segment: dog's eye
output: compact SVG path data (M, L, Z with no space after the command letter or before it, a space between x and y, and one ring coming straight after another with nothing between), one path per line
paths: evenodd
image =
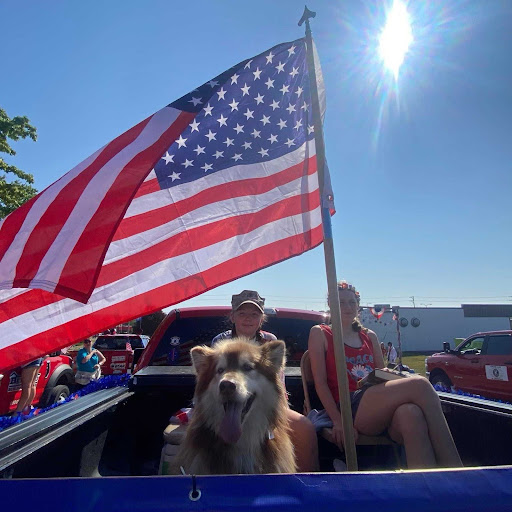
M253 366L251 364L247 363L245 363L244 365L243 363L242 369L243 371L248 372L253 370Z
M217 373L220 374L224 373L225 369L224 371L224 368L220 367L217 369Z

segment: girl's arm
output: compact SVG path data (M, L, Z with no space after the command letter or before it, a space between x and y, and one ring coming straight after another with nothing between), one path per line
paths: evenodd
M333 424L333 435L337 445L343 449L343 430L340 412L328 386L327 382L326 363L326 357L327 341L321 328L317 325L311 329L308 342L308 348L315 387L317 394L323 405ZM357 431L354 436L357 438Z
M368 330L367 333L372 343L373 354L374 358L375 368L384 368L385 364L384 363L382 352L378 338L375 332Z
M98 364L101 366L102 365L106 362L106 359L104 355L98 350L96 350L96 352L98 356L99 360Z

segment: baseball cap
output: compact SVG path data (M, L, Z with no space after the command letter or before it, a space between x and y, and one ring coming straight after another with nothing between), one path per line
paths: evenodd
M233 311L235 311L243 305L243 304L250 303L256 306L264 314L264 307L265 299L261 297L256 291L250 290L243 290L240 294L234 295L233 294L231 303Z

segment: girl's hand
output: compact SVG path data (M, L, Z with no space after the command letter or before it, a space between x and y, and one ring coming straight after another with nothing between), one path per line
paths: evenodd
M345 441L341 421L338 421L333 424L332 430L334 439L337 446L342 450L344 450L344 445ZM357 444L358 436L358 432L356 428L352 426L354 434L354 440Z
M100 366L101 365L97 364L93 367L96 369L100 369Z

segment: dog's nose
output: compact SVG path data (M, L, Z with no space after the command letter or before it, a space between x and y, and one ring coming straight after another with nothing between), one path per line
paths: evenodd
M236 384L233 382L229 380L225 379L220 382L219 388L221 393L232 393L236 391Z

